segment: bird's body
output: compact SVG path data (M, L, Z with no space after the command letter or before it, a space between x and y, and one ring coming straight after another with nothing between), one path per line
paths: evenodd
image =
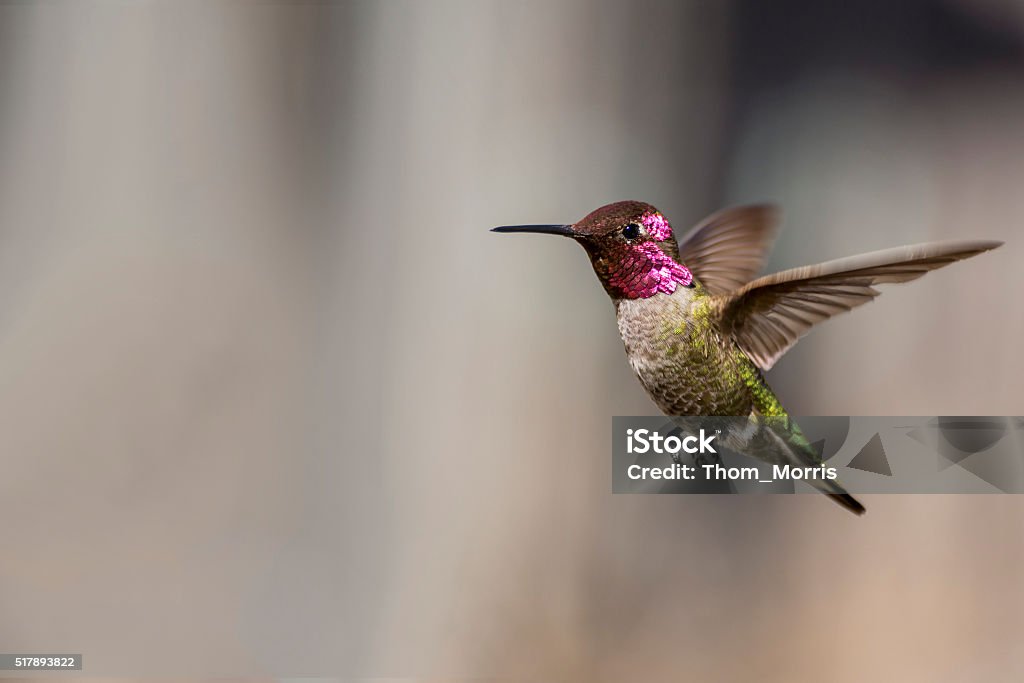
M596 274L614 303L619 328L630 365L656 405L668 416L748 416L750 427L723 434L724 446L773 463L815 467L821 460L761 375L815 324L874 299L879 293L873 285L913 280L931 270L1000 246L997 242L957 242L924 244L887 250L786 271L754 280L774 235L775 211L769 206L752 206L722 211L706 219L678 244L667 219L648 203L629 201L603 206L572 226L509 226L494 229L503 232L543 232L573 237L587 250ZM820 479L815 486L858 515L865 509L836 482Z
M654 402L667 416L694 415L738 416L754 413L777 414L782 408L762 379L757 368L721 327L714 299L699 282L694 288L677 288L672 294L638 299L623 299L616 302L617 322L630 365Z

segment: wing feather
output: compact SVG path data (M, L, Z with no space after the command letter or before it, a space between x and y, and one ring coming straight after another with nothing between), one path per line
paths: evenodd
M724 294L734 291L755 277L762 267L766 255L774 238L778 211L772 205L749 205L723 210L708 217L698 225L681 241L679 249L679 261L693 272L698 281L713 294Z
M721 299L722 328L734 337L738 344L760 368L767 370L814 325L840 313L848 311L873 299L880 293L872 285L912 281L930 271L995 248L1003 243L993 241L966 241L962 242L929 243L895 248L793 269L761 278L747 284Z

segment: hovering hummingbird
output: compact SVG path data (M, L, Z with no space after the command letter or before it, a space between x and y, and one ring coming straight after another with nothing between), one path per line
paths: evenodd
M584 247L599 279L615 305L619 329L631 367L656 405L668 416L744 416L772 423L771 434L758 433L756 457L772 462L802 466L820 466L821 458L788 415L762 375L815 324L872 300L879 294L874 285L912 281L932 270L1001 246L997 241L936 242L889 249L797 268L752 280L762 265L773 238L777 215L773 206L755 205L722 210L699 223L679 244L668 221L653 205L637 201L623 201L600 207L573 225L516 225L496 227L492 231L552 234L572 238ZM818 480L810 482L853 513L862 514L865 508L836 481ZM753 441L749 433L745 439L724 440L725 445L740 452Z

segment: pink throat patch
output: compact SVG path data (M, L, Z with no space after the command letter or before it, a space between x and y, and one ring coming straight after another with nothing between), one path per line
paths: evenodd
M648 298L659 293L672 294L679 285L688 286L692 283L693 277L691 271L668 256L654 242L646 242L634 245L627 245L608 276L609 287L620 297L629 299ZM663 241L671 237L671 228L666 219L658 213L648 213L641 218L649 236L656 241Z

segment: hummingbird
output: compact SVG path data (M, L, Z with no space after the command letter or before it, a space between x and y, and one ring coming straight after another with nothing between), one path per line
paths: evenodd
M802 466L821 466L821 457L789 416L763 376L814 325L873 300L879 293L875 285L913 281L930 271L999 247L999 241L957 241L925 243L888 249L796 268L756 279L774 238L778 212L773 205L750 205L726 209L707 217L678 242L667 218L652 205L638 201L620 201L596 209L574 224L510 225L493 228L498 233L538 233L572 238L584 248L596 274L615 307L618 327L630 365L653 402L667 416L740 416L771 428L723 440L726 446L739 452L756 441L759 446L753 456L769 462ZM849 511L860 515L866 510L837 480L819 479L809 482Z

